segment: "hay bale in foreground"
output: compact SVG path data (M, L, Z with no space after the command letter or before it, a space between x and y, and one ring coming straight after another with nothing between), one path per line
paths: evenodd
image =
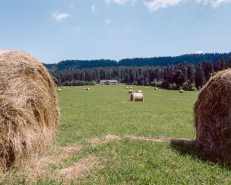
M49 145L56 134L56 128L59 122L59 110L57 100L57 96L53 80L52 79L44 66L40 62L30 55L26 53L17 51L9 51L4 53L0 54L0 170L6 170L21 159L34 153L42 151Z
M196 138L197 142L198 142L205 147L203 148L209 151L213 151L218 152L220 157L223 159L228 160L229 164L231 164L231 70L230 69L221 71L211 78L203 88L202 88L194 105L194 116L196 131L197 131Z
M132 93L131 95L131 99L129 100L134 101L144 101L144 98L143 93Z

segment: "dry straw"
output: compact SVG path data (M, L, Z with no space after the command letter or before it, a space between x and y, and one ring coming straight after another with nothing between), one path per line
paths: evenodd
M144 98L143 93L132 93L131 96L131 101L144 101Z
M218 152L221 159L228 160L229 164L231 164L231 107L231 70L229 69L220 72L213 76L201 90L198 96L198 98L194 105L194 115L196 131L197 131L196 138L199 144L204 146L205 150Z
M54 83L46 69L40 62L30 55L26 53L17 51L10 51L4 52L0 49L0 134L0 168L4 171L23 158L28 156L31 154L42 151L50 144L56 133L56 128L59 122L59 111L56 92L54 85Z
M129 90L128 93L133 93L133 90Z

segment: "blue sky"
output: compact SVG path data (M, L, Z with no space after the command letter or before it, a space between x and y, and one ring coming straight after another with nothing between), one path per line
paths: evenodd
M119 60L125 58L167 56L175 56L189 53L202 52L208 53L215 52L220 52L222 53L231 51L231 0L39 0L35 1L29 0L0 0L0 48L5 49L18 50L27 52L37 58L40 62L47 63L56 63L63 60L74 59L84 60L99 59L108 59Z

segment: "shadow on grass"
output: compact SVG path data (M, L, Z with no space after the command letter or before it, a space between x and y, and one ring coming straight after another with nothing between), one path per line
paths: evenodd
M198 159L202 161L207 162L211 164L217 164L222 167L231 170L231 166L230 162L222 157L219 152L213 151L205 151L203 145L199 144L195 141L182 140L172 139L170 143L171 143L171 148L175 151L176 151L181 155L188 155L194 158L194 159Z

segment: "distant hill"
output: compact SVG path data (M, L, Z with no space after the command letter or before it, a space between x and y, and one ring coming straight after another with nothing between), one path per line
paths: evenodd
M45 67L51 72L57 72L69 70L88 68L99 67L108 67L129 66L127 67L135 66L139 67L144 66L159 66L176 65L181 63L185 61L187 63L197 64L204 61L210 61L210 59L213 63L217 63L221 58L228 60L231 56L231 52L228 53L217 53L195 54L187 54L179 56L173 56L175 57L169 56L163 57L141 58L139 58L123 59L119 61L102 59L100 60L68 60L62 61L56 64L44 64Z

